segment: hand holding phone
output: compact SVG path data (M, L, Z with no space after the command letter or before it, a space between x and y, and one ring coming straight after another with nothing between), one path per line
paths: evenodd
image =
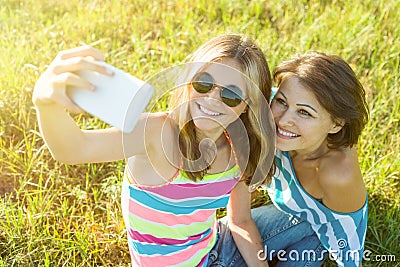
M104 65L107 69L113 72L114 76L108 76L89 70L81 70L77 72L79 76L87 80L94 85L96 89L92 91L85 89L74 87L68 88L67 93L72 100L81 108L87 112L97 117L101 120L111 125L116 127L125 133L131 132L135 127L137 120L148 104L155 89L143 81L127 73L104 62L98 62Z

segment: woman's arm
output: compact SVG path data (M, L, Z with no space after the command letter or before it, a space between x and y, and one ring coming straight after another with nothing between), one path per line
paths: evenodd
M262 261L258 258L260 254L259 251L264 249L259 232L251 216L251 195L248 190L248 186L243 182L239 182L232 192L231 195L227 210L228 224L236 244L241 254L248 266L252 267L255 266L268 266L268 261Z
M90 82L78 76L76 72L80 70L88 70L95 71L103 75L112 75L107 69L96 61L104 59L100 51L89 46L84 46L60 52L47 69L41 76L36 83L33 95L33 102L36 107L39 126L42 135L54 158L64 163L71 164L112 161L121 159L136 154L144 153L145 149L144 142L144 129L146 118L145 114L142 116L135 129L131 134L125 135L115 128L89 131L81 130L66 110L73 112L83 112L71 100L67 95L68 87L74 86L90 90L95 90Z

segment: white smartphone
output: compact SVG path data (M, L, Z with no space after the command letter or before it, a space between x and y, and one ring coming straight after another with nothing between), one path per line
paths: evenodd
M140 115L144 110L149 102L154 92L154 88L147 83L131 75L104 62L99 62L115 73L110 77L96 72L87 70L79 71L78 75L95 85L96 91L91 91L86 89L71 87L66 91L69 96L79 107L103 121L111 125L116 127L125 133L131 132L134 128Z

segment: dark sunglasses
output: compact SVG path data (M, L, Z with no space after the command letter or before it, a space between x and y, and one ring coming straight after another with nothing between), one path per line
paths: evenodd
M213 78L209 73L205 72L197 72L193 77L190 83L195 90L199 93L204 94L209 92L216 87L220 89L220 95L222 102L230 107L234 107L240 104L243 100L243 92L238 86L234 85L222 86L216 84Z

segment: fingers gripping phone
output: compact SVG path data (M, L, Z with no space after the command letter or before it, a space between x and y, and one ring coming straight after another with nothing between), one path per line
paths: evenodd
M131 75L104 62L99 62L115 74L112 76L103 75L94 71L83 70L76 73L82 78L86 79L96 87L96 90L90 91L86 89L73 87L67 89L67 93L72 100L82 109L109 124L116 127L125 133L131 132L134 128L140 115L144 110L151 99L155 89L147 83Z

